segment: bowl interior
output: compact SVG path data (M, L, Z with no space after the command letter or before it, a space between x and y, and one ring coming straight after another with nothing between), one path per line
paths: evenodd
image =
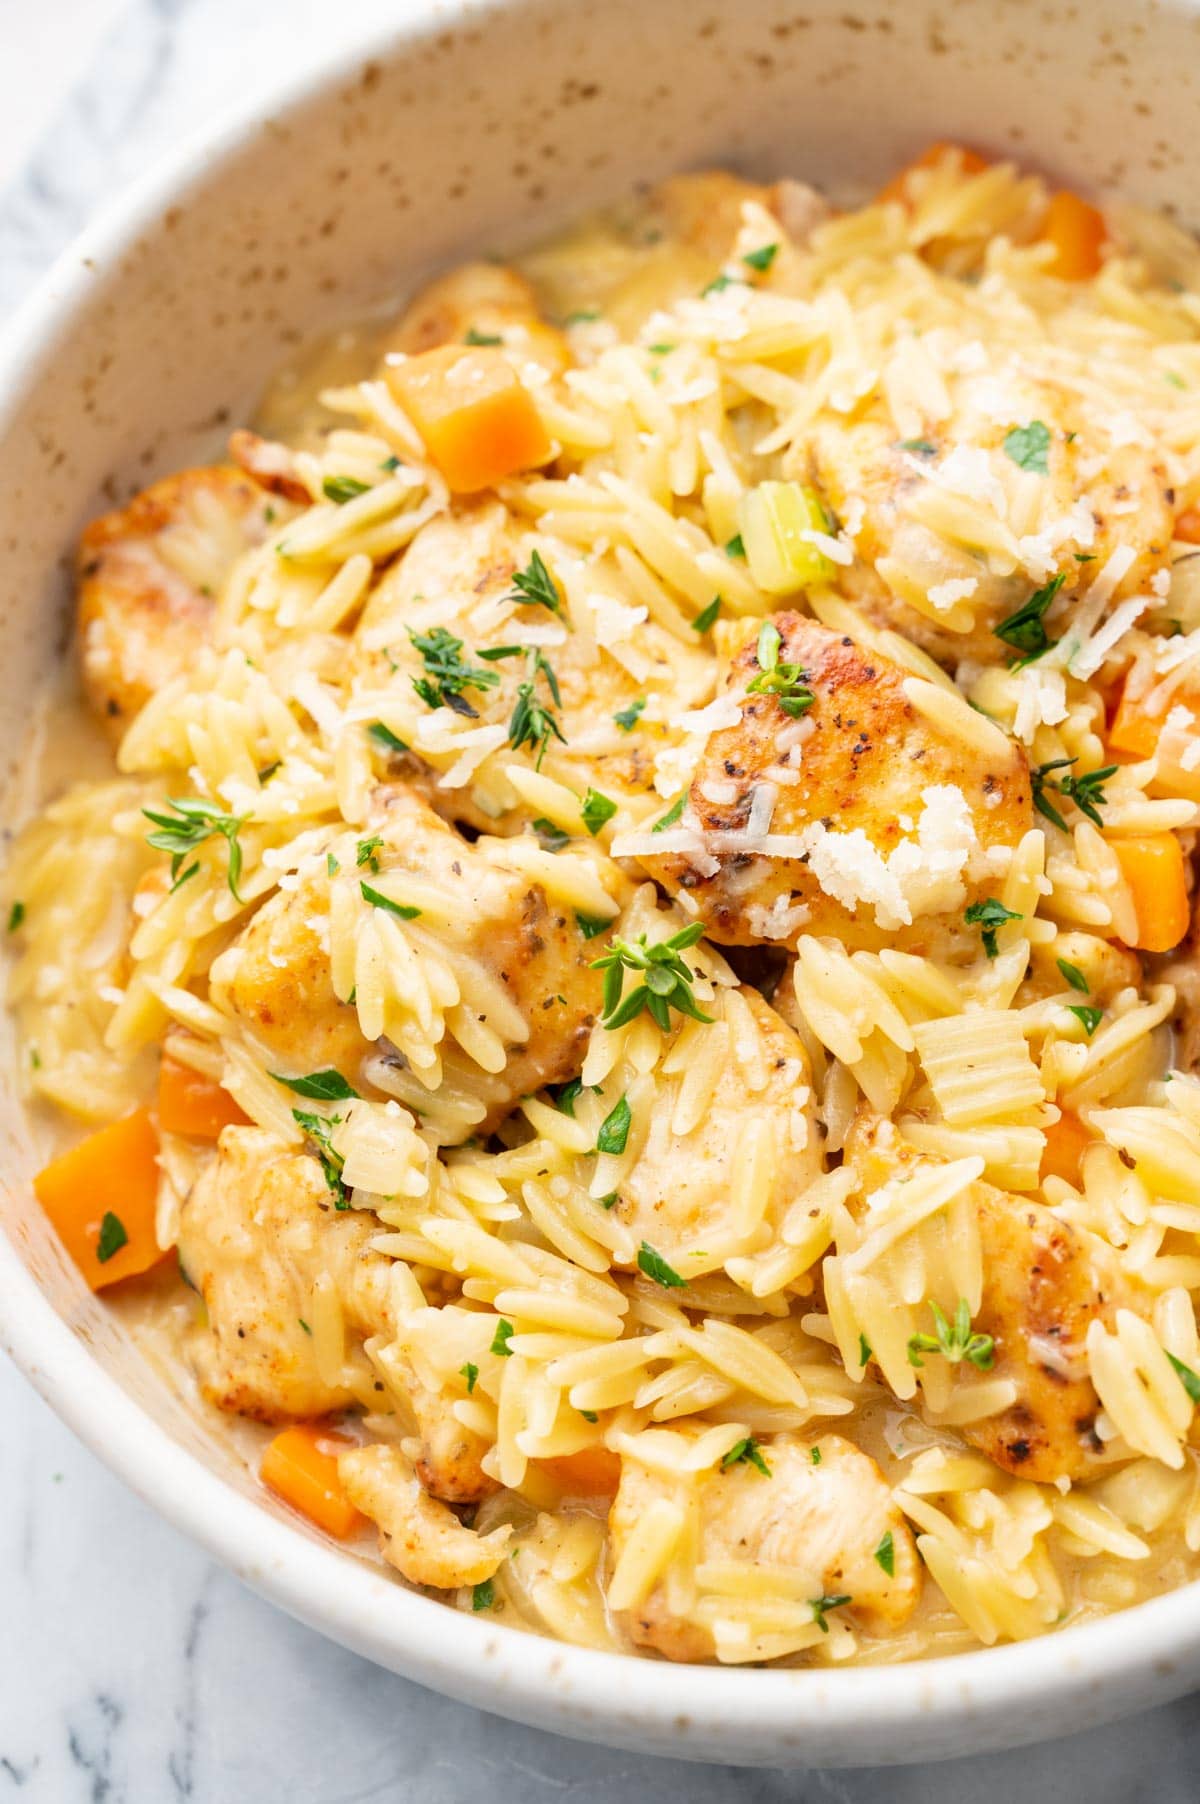
M69 621L67 569L74 537L91 514L193 457L213 454L289 349L333 324L363 316L434 265L536 238L590 206L673 169L720 161L756 174L795 174L847 196L935 137L959 139L1031 162L1088 190L1111 189L1188 216L1187 159L1200 112L1200 18L1190 5L1042 4L962 0L951 11L921 0L851 12L833 1L533 0L527 3L408 7L408 21L343 58L341 67L240 119L147 184L67 255L16 324L0 366L1 717L6 724L5 821L26 811L34 699L64 658ZM59 1409L146 1494L287 1606L392 1665L519 1716L640 1747L737 1760L892 1760L1032 1738L1113 1712L1118 1642L1183 1652L1173 1670L1127 1674L1120 1698L1127 1707L1183 1689L1199 1668L1178 1598L1160 1600L1121 1622L1042 1645L898 1673L817 1675L684 1672L618 1663L512 1637L424 1603L265 1514L259 1490L232 1451L174 1399L64 1260L27 1188L45 1129L14 1101L12 1036L0 1027L6 1098L0 1118L0 1305L7 1342ZM1011 1698L1023 1686L1026 1702L1014 1728ZM703 1699L703 1729L688 1706Z

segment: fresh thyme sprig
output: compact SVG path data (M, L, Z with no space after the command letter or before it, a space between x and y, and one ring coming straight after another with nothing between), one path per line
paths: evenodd
M1073 801L1083 814L1097 826L1103 828L1104 822L1099 810L1107 803L1103 785L1117 772L1117 765L1104 767L1080 776L1069 775L1053 779L1049 773L1060 770L1068 770L1077 761L1073 757L1048 761L1031 771L1032 798L1036 810L1062 830L1068 830L1066 821L1054 805L1047 798L1047 789L1052 790Z
M555 613L562 613L562 597L539 552L535 549L531 554L529 562L525 569L514 573L513 580L513 591L507 598L521 605L539 605Z
M907 1349L910 1364L918 1368L924 1365L923 1353L939 1354L952 1364L959 1364L964 1358L982 1372L990 1370L994 1362L995 1344L992 1336L972 1332L967 1299L960 1297L952 1323L936 1302L929 1303L937 1332L933 1335L917 1333L909 1337Z
M498 687L500 680L498 673L466 663L462 658L463 642L440 625L423 634L407 628L410 641L422 658L426 675L412 679L415 692L431 710L443 705L466 717L477 718L477 711L466 699L463 693L468 687L483 690Z
M694 922L652 946L643 932L635 944L616 937L607 952L593 962L593 968L605 970L602 1026L613 1031L646 1010L664 1033L670 1030L670 1009L706 1024L715 1018L699 1008L692 992L694 974L680 955L704 936L703 922ZM644 974L643 981L622 995L625 969Z

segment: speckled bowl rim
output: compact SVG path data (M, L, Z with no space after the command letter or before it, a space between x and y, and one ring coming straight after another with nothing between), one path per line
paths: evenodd
M1012 1746L1088 1726L1179 1695L1200 1680L1200 1581L1121 1613L1036 1640L912 1664L839 1670L779 1670L680 1666L576 1648L445 1607L304 1533L239 1493L149 1417L54 1310L8 1237L0 1232L0 1344L70 1429L137 1495L263 1596L334 1640L393 1670L484 1709L585 1739L682 1757L749 1764L869 1764L899 1762ZM406 20L364 30L338 52L249 98L122 194L60 257L0 337L0 433L88 300L90 262L113 266L187 190L219 182L226 163L260 125L333 91L370 58L387 59L468 18L479 29L511 0L409 0Z

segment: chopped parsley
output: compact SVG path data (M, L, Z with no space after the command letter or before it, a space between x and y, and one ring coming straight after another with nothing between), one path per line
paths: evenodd
M685 1288L686 1282L662 1256L643 1239L638 1252L637 1263L640 1271L658 1285L666 1289Z
M731 558L745 559L746 553L743 539L741 533L736 533L724 544L724 552Z
M822 1455L819 1447L813 1446L810 1450L810 1461L814 1466L822 1464Z
M678 822L682 815L687 798L687 792L683 790L669 809L651 828L651 832L656 833L664 831Z
M740 282L741 278L727 273L721 272L706 285L701 291L702 298L706 298L711 295L722 292L730 286Z
M408 745L383 723L377 721L368 726L368 737L374 741L378 747L392 754L406 753L409 749Z
M997 929L1007 921L1023 918L1019 912L1011 911L996 898L988 898L970 905L965 912L964 920L967 925L980 925L983 948L989 959L995 959L998 953Z
M297 1321L303 1332L311 1337L313 1332L309 1323L303 1318L297 1316Z
M494 1354L504 1357L510 1357L512 1351L509 1343L515 1331L512 1323L502 1318L497 1324L492 1342L489 1350Z
M244 900L238 890L243 858L239 835L247 817L231 815L212 802L192 797L167 800L166 807L175 811L175 816L144 807L142 811L157 830L147 835L147 842L151 847L171 853L170 873L173 889L177 888L199 869L198 862L181 871L186 855L214 837L221 836L227 841L227 880L230 891L240 904Z
M471 325L464 334L463 343L469 346L488 346L493 347L502 345L503 341L502 337L498 334L482 332Z
M1067 831L1067 823L1057 809L1047 798L1046 791L1050 789L1073 801L1083 814L1097 826L1103 828L1104 823L1099 809L1107 804L1103 786L1117 771L1118 765L1106 766L1078 777L1071 774L1051 780L1050 773L1060 770L1068 770L1077 761L1073 757L1049 761L1035 768L1031 773L1034 806L1043 816L1062 829Z
M895 1553L893 1532L889 1529L885 1533L876 1549L873 1557L887 1576L893 1577L895 1570Z
M929 1303L937 1332L933 1335L917 1333L909 1337L907 1349L910 1364L918 1369L924 1365L923 1353L940 1354L951 1364L959 1364L964 1358L982 1372L990 1370L994 1362L994 1338L988 1335L972 1332L967 1298L960 1298L952 1324L936 1302Z
M584 824L589 834L594 837L598 834L600 830L617 812L617 803L589 786L581 810Z
M722 598L718 593L712 600L700 613L696 615L691 624L693 630L699 634L703 634L710 630L718 617L722 603Z
M704 936L704 922L693 922L652 946L643 932L635 943L614 937L610 949L591 965L605 971L602 1025L611 1032L646 1010L664 1034L671 1028L670 1009L706 1024L714 1019L698 1007L691 989L695 974L680 955ZM643 973L643 981L623 994L624 970Z
M314 1113L293 1108L292 1113L294 1119L303 1130L315 1149L315 1153L321 1165L326 1184L334 1198L338 1211L349 1209L348 1189L342 1178L344 1161L332 1146L330 1131L342 1121L340 1116L325 1117Z
M722 1471L738 1464L750 1464L766 1478L772 1476L771 1469L762 1453L759 1443L755 1437L749 1436L737 1441L724 1456L721 1463Z
M623 709L613 715L613 720L624 732L631 732L647 705L647 696L640 696Z
M488 1579L473 1586L472 1591L472 1609L476 1612L492 1608L494 1604L495 1594L494 1580Z
M871 1360L873 1356L873 1351L865 1335L860 1332L859 1341L859 1361L861 1366L865 1367Z
M1008 456L1019 468L1041 475L1048 475L1048 454L1051 440L1049 429L1041 420L1035 420L1023 427L1016 427L1009 431L1003 442L1003 449Z
M507 598L521 605L540 605L555 613L561 613L562 597L539 552L535 549L531 554L529 563L524 570L513 573L513 591Z
M1068 1011L1079 1019L1089 1038L1093 1035L1103 1017L1103 1009L1092 1005L1068 1005Z
M411 643L422 659L426 674L412 679L416 694L432 710L444 705L463 716L478 719L477 711L466 699L462 692L469 688L484 690L497 687L500 681L499 673L463 662L463 642L440 625L425 634L406 628Z
M323 479L322 490L325 497L336 505L341 506L367 492L370 484L349 476L334 476Z
M611 921L605 918L589 916L576 910L575 918L578 929L584 938L589 940L599 936L611 925Z
M337 1069L327 1068L301 1077L290 1077L280 1073L271 1073L272 1078L296 1094L307 1099L326 1101L355 1100L360 1095Z
M106 1210L101 1221L96 1246L96 1256L99 1263L105 1264L128 1243L128 1234L122 1220L114 1213Z
M24 921L26 913L26 907L24 901L17 899L11 905L7 921L7 930L10 934L15 932L20 928Z
M1043 618L1066 581L1065 573L1059 572L1046 584L1034 592L1021 608L1000 622L994 629L995 635L1004 642L1032 659L1039 657L1054 643L1047 634Z
M598 1423L598 1412L585 1409L580 1409L579 1413L585 1420L592 1424Z
M742 260L749 267L761 273L769 271L778 253L780 247L778 243L771 243L743 255Z
M404 920L416 919L422 912L419 907L400 903L378 891L362 880L359 885L363 899L372 906L382 909Z
M598 1205L607 1211L611 1211L619 1200L619 1191L614 1190L594 1199Z
M380 835L374 835L369 838L358 841L356 852L356 866L369 868L372 873L378 873L380 868L378 853L379 848L385 843Z
M326 856L327 874L331 879L336 875L340 868L339 861L333 852L329 851Z
M627 1096L622 1095L600 1126L597 1137L596 1148L597 1153L620 1155L625 1151L631 1122L631 1109Z
M798 664L778 661L782 642L778 628L769 620L763 623L758 636L756 651L759 674L747 685L748 693L772 693L787 716L798 720L815 702L815 694L806 686L807 670Z
M568 326L585 323L593 323L602 317L599 309L593 307L574 310L565 317L564 324Z
M1168 1351L1164 1349L1166 1356L1179 1378L1190 1400L1195 1404L1200 1404L1200 1377L1197 1373Z
M561 851L569 842L571 836L546 817L536 817L530 824L544 850L555 852Z
M1074 990L1081 993L1089 993L1090 985L1085 975L1079 967L1061 957L1056 960L1057 968L1069 986Z
M898 441L898 448L921 456L928 457L936 455L936 446L928 439L921 437L917 437Z
M472 1362L467 1362L459 1369L466 1382L468 1396L472 1394L478 1378L479 1367Z
M1163 380L1173 387L1181 390L1185 389L1186 385L1182 378L1176 372L1168 370L1163 373Z
M852 1597L848 1594L824 1595L810 1602L814 1620L822 1632L827 1634L829 1630L826 1614L831 1610L852 1603Z

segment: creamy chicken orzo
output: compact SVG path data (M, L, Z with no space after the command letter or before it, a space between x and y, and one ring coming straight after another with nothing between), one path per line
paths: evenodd
M1116 204L1104 212L1007 164L938 145L857 210L839 212L802 184L686 175L516 262L454 269L386 324L291 372L221 463L165 478L85 532L78 561L78 658L86 704L108 733L101 778L54 792L20 834L5 882L28 1095L73 1121L34 1189L81 1268L209 1408L259 1425L243 1441L267 1485L315 1525L454 1604L578 1643L695 1661L889 1662L1029 1636L1116 1609L1200 1574L1200 1077L1192 902L1200 749L1200 254L1179 229Z

